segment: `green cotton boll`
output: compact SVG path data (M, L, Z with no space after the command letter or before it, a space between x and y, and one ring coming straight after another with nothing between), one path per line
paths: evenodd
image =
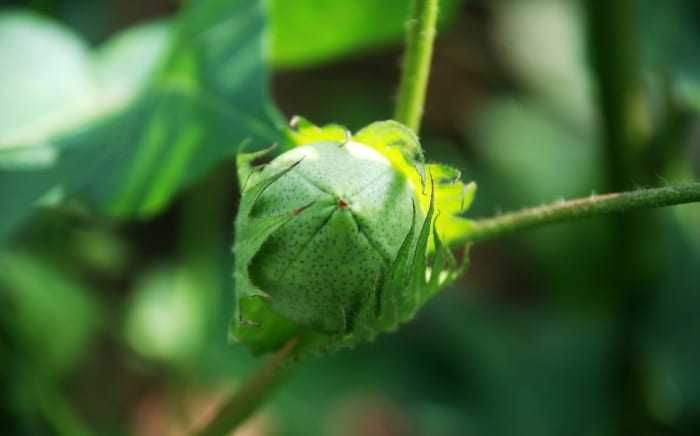
M354 321L362 305L379 305L376 293L383 272L389 267L411 227L414 215L413 192L404 176L395 171L385 157L367 146L354 142L341 145L333 142L323 142L293 149L274 160L261 174L262 178L270 177L294 165L296 166L262 193L253 208L253 216L279 215L291 210L299 211L291 220L272 233L252 260L249 269L251 282L270 296L270 307L279 314L295 322L307 325L327 334L343 334L352 332Z
M435 224L438 211L441 215L442 232L449 236L470 223L456 214L464 210L473 196L473 185L462 185L457 171L435 164L423 165L420 145L411 131L394 121L374 123L352 136L340 126L317 127L304 120L289 134L294 147L262 166L252 165L266 156L271 150L239 155L237 159L241 198L235 225L234 260L234 278L236 305L230 334L233 340L245 344L255 353L274 352L294 337L299 341L294 351L298 356L332 351L374 339L379 333L393 330L410 319L428 299L464 271L442 242Z

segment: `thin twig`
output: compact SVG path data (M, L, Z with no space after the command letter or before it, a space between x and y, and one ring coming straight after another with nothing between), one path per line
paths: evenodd
M403 67L396 110L395 119L412 129L416 134L419 130L424 105L431 63L433 44L436 32L436 24L438 12L438 0L413 0L412 13L411 17L407 23L407 36Z
M689 184L650 189L643 189L620 193L598 195L530 208L493 217L474 221L472 230L461 243L491 239L511 234L523 230L550 224L577 220L583 218L640 209L656 208L694 202L700 202L700 183Z
M212 421L195 435L200 436L221 436L228 435L252 415L265 400L276 386L281 382L288 371L288 359L298 343L298 338L293 338L281 349L263 366L221 407Z

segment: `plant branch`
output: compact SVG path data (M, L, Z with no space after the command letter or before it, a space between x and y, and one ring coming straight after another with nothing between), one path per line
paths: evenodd
M283 380L288 371L288 359L298 343L298 338L292 339L263 366L230 398L223 405L209 424L195 435L198 436L221 436L228 435L254 413L259 406L263 404L265 400L276 386Z
M522 230L544 226L550 224L578 220L583 218L641 209L656 208L694 202L700 202L700 182L689 184L601 195L593 195L589 197L560 202L509 213L494 217L474 221L472 230L466 237L464 242L480 241L508 235Z
M647 134L644 119L644 109L641 89L639 28L638 24L639 0L591 0L586 3L588 14L588 33L592 71L597 85L597 101L601 116L601 130L606 164L608 189L615 191L630 189L633 180L638 181L648 179L651 168L645 168L644 153L648 151Z
M405 53L403 61L403 70L399 90L398 100L395 115L395 119L418 133L422 116L430 69L433 47L436 31L436 24L438 12L438 0L413 0L411 17L407 23L407 35Z
M643 30L640 26L641 0L590 0L584 3L588 13L588 33L590 64L597 91L596 101L600 116L601 137L606 166L607 190L617 192L631 189L634 183L648 184L653 181L653 175L662 171L665 164L661 156L653 156L661 147L653 147L652 140L654 133L648 118L650 107L645 97L640 37ZM655 299L652 290L662 278L654 267L652 254L658 242L658 236L647 230L657 226L653 216L619 216L609 222L611 233L608 238L607 257L615 260L615 273L610 276L607 286L599 286L593 298L598 304L615 314L615 325L611 328L615 345L611 358L616 381L612 402L616 404L620 416L611 432L621 435L644 433L654 422L645 411L643 386L645 382L640 365L640 351L628 338L638 333L638 326Z

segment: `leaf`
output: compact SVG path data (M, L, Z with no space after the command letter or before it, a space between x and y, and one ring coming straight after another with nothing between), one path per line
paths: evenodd
M698 80L698 67L700 67L698 45L700 38L696 20L698 9L695 0L672 0L665 3L663 8L659 8L657 3L652 0L641 0L639 6L640 28L645 29L644 33L640 31L642 54L642 59L645 65L653 70L662 67L665 73L678 77L688 76Z
M129 304L125 319L124 332L125 337L130 346L141 355L156 360L182 362L192 359L199 355L206 331L207 309L204 296L191 273L184 268L153 270L139 283Z
M0 256L0 303L3 308L3 315L0 320L3 330L7 329L16 339L18 344L44 369L52 373L60 373L68 369L83 353L99 325L99 308L90 291L80 284L73 278L38 257L13 251L12 255Z
M409 16L411 2L406 0L354 0L350 1L328 0L269 0L268 4L271 32L271 63L277 68L295 68L324 63L366 50L398 43L403 39L405 22ZM463 0L446 0L441 2L441 21L447 23L456 13Z
M644 372L650 375L645 399L653 415L662 422L673 428L692 427L696 413L700 408L700 374L695 370L700 364L700 351L697 346L697 337L694 333L700 330L700 319L697 315L697 309L700 305L700 277L697 273L697 268L700 263L700 247L697 230L700 217L700 209L690 207L668 212L661 221L664 236L660 245L666 255L659 257L657 264L659 276L657 291L650 296L648 308L644 313L644 320L636 334L640 344L640 366Z
M166 53L173 35L173 24L171 20L159 20L134 27L118 34L97 50L95 54L95 67L100 89L100 100L108 102L108 106L117 107L127 103L147 87L152 76L158 67L161 59Z
M382 154L389 154L388 150L395 150L401 153L401 157L411 165L423 164L424 159L423 152L418 138L412 130L398 122L391 120L373 123L357 132L355 139L359 142L369 145L375 148L384 150ZM393 159L391 163L397 163L398 159Z
M61 135L52 135L39 142L9 146L0 151L0 208L11 212L0 217L0 234L26 215L38 199L54 188L69 196L76 195L112 215L120 217L146 217L161 210L180 189L198 178L219 161L232 156L243 139L250 138L256 146L272 143L279 139L275 126L279 120L268 95L266 74L262 54L264 21L259 2L252 0L208 0L189 3L169 30L168 23L158 23L135 29L119 36L98 52L96 68L103 80L103 97L126 107L90 121ZM20 148L48 148L55 153L53 164L48 166L17 165ZM131 75L125 76L110 69L122 66L136 58L145 60Z
M287 135L294 146L304 145L324 141L330 141L343 142L348 140L352 136L345 127L335 124L331 124L321 127L315 125L303 117L295 116L290 123L290 127L287 131Z
M245 185L245 195L242 195L235 226L236 236L233 251L236 257L234 276L234 283L236 291L236 305L228 336L234 341L248 344L253 352L257 353L280 348L300 327L280 316L270 308L267 300L268 296L252 283L248 270L250 263L268 237L277 229L292 219L301 211L299 210L272 216L256 216L253 212L256 201L267 188L295 167L298 162L269 177L258 180L254 183L241 181L241 186ZM244 155L238 157L239 170L243 170L243 174L251 174L252 168L245 168L259 153Z
M371 335L366 338L356 335L358 340L366 340L371 339L383 330L393 330L401 320L401 310L406 301L405 297L413 292L412 281L411 259L420 251L420 242L415 242L416 224L415 219L394 260L385 274L385 278L379 290L378 314L370 313L362 322L368 324L364 327L370 327ZM432 209L424 221L422 227L430 226ZM419 233L422 237L423 230Z
M13 145L38 142L50 135L84 120L97 110L96 83L93 77L93 64L86 43L62 26L33 13L9 12L0 15L0 109L0 150ZM47 59L51 62L47 68Z

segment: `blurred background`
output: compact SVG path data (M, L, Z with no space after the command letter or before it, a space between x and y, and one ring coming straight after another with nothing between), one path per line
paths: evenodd
M227 327L232 311L232 225L238 201L233 159L238 143L249 136L258 147L276 141L273 126L298 113L318 124L336 122L354 130L393 114L404 24L410 7L407 0L268 0L264 6L249 0L152 1L102 0L4 0L0 16L0 425L2 435L182 435L202 421L260 362L241 347L227 344ZM562 225L475 246L470 269L463 279L434 299L410 324L372 344L306 363L238 435L698 435L700 424L700 206L692 205ZM480 187L470 216L477 217L577 196L700 179L700 4L694 0L481 0L444 0L421 138L429 158L456 166Z

